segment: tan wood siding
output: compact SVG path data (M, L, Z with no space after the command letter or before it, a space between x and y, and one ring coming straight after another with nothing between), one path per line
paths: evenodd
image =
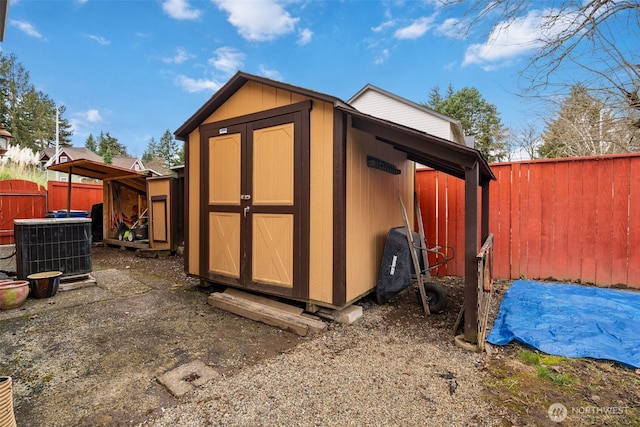
M202 123L210 123L270 109L299 102L308 99L301 95L256 82L249 81L215 111Z
M309 191L310 195L309 266L309 300L331 305L333 300L333 166L333 103L313 100L313 106L310 112L310 144ZM211 123L229 119L307 100L307 96L273 88L256 82L249 81L207 118L203 123ZM193 256L189 257L189 273L199 275L198 245L200 233L198 217L198 211L200 204L200 167L199 130L190 133L190 155L188 177L192 182L189 186L188 239L188 247Z
M411 219L413 218L413 196L415 164L407 160L405 154L396 150L390 145L378 141L370 135L350 128L347 139L347 240L347 267L346 300L352 301L375 288L387 233L391 227L404 225L398 197L401 193ZM367 166L367 154L388 162L400 169L401 173L396 176Z
M331 304L333 299L333 285L332 281L333 273L333 105L325 102L315 102L311 112L310 149L310 236L309 299L324 303Z

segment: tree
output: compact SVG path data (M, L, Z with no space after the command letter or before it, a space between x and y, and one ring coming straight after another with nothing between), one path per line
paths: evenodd
M507 147L508 151L507 158L508 161L514 160L531 159L536 159L538 156L538 148L542 143L541 134L536 124L529 122L519 128L511 128L508 130Z
M429 100L424 105L436 111L460 121L466 136L473 136L475 140L475 146L485 157L489 161L500 161L506 157L505 140L506 134L495 105L488 103L475 87L467 87L455 92L452 85L448 86L446 97L441 95L439 87L434 87L429 94Z
M97 153L98 149L98 146L96 141L92 134L90 134L85 142L85 148L86 148L95 153Z
M103 155L103 160L105 164L112 164L113 158L112 151L111 153L111 148L106 148L106 149Z
M155 157L161 158L165 162L165 167L169 168L178 164L182 164L184 161L184 153L182 148L178 149L178 143L174 138L172 133L167 129L158 143L153 137L150 140L142 158L143 162L148 162Z
M532 47L532 54L522 74L531 94L554 85L567 90L574 84L575 69L568 76L566 65L575 64L589 77L583 82L590 92L598 90L600 99L611 98L611 108L625 110L624 114L617 112L618 116L626 115L630 125L640 126L640 72L637 40L640 40L640 3L636 0L558 0L550 2L538 2L534 0L496 0L489 2L482 0L474 0L467 9L466 15L472 18L468 21L467 30L489 28L488 40L497 40L515 24L527 20L535 30L526 44ZM462 4L461 0L444 0L445 4L457 6Z
M16 59L15 55L5 55L0 52L0 120L7 125L7 129L13 134L12 144L38 151L55 144L56 137L56 108L58 108L59 115L58 119L59 125L58 141L60 145L67 146L71 144L71 126L64 116L65 106L56 107L55 103L45 94L36 90L29 80L29 74Z
M158 151L158 144L152 136L147 146L147 147L144 152L141 159L143 163L146 163L152 160L156 155Z
M117 138L111 136L108 132L104 133L101 131L97 141L98 154L105 157L108 150L112 157L115 156L128 156L128 154L125 146L118 142Z
M542 137L544 142L539 148L538 152L541 157L565 157L609 154L640 150L640 129L630 129L623 118L617 117L606 101L597 97L580 83L572 87L570 95L560 101L554 119L550 120Z

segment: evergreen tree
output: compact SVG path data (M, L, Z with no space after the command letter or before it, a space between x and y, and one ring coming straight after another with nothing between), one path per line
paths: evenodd
M113 160L113 156L111 150L111 148L106 148L106 149L103 155L103 160L105 164L112 164Z
M178 151L177 143L173 137L173 134L167 129L161 138L158 146L158 150L157 155L165 161L165 165L169 168L176 164Z
M466 136L473 136L475 140L475 146L489 162L504 160L507 155L504 141L507 134L503 125L496 107L485 100L477 89L473 87L465 87L458 91L454 91L453 86L449 85L446 96L442 96L438 87L433 88L429 95L429 101L423 104L432 109L460 121L462 127Z
M104 133L102 130L98 138L97 145L98 149L97 154L105 157L108 150L111 156L129 156L127 152L126 147L122 144L118 142L117 138L113 137L108 132Z
M143 154L141 161L142 159L143 163L145 163L150 161L157 155L158 149L158 144L152 136Z
M97 143L92 134L90 134L85 142L85 147L91 151L95 153L97 153L98 149L98 147Z
M29 74L16 59L15 55L5 55L0 52L0 120L5 124L13 136L12 144L38 151L55 144L56 136L56 104L45 94L36 90L29 80ZM71 125L64 117L65 107L58 107L59 115L59 130L58 137L60 145L67 146L71 144Z
M142 158L143 162L149 162L155 157L161 158L164 162L165 167L169 168L176 165L184 163L184 155L183 148L179 148L177 142L174 138L172 133L167 129L158 143L153 137L150 140L144 153Z

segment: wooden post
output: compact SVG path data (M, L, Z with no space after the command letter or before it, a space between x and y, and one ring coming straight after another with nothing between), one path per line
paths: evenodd
M70 214L71 208L71 199L72 179L72 167L69 168L68 176L67 197L67 212L66 217L68 218L72 215Z
M476 256L478 252L478 202L479 168L477 161L471 168L465 170L465 277L464 300L464 340L470 343L476 343L478 336L477 324L478 316L477 281L477 265Z

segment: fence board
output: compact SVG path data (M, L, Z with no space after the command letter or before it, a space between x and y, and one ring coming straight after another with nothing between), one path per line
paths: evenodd
M555 228L555 219L558 200L556 187L557 179L555 172L555 163L551 167L545 168L540 165L535 165L536 169L539 174L540 192L540 249L538 257L538 262L539 268L538 277L543 277L548 278L554 276L553 263L553 259L556 255L554 242ZM535 184L534 178L531 184Z
M501 168L496 175L498 180L495 186L490 191L490 211L496 217L497 227L494 234L493 245L493 251L509 252L510 240L511 235L510 231L511 227L511 196L510 192L511 174L511 168ZM498 259L494 259L492 263L493 267L493 274L502 276L509 275L510 269L509 257L501 257Z
M610 286L612 273L611 267L612 257L613 231L613 176L613 159L602 159L597 166L598 173L597 202L596 210L597 220L595 258L596 270L595 283Z
M595 283L596 275L596 268L595 257L596 247L597 215L598 179L599 175L596 163L590 162L586 162L583 166L583 179L587 179L594 178L593 182L587 185L583 185L583 190L582 197L583 205L581 209L583 213L582 230L583 241L582 252L581 280L591 283Z
M102 184L96 184L76 183L72 183L71 205L70 209L74 210L91 211L91 207L95 204L103 202L103 188ZM47 186L49 200L48 205L49 211L67 210L68 200L68 183L60 181L48 181Z
M498 181L491 184L490 197L490 231L495 234L494 261L494 275L498 278L547 278L595 283L602 286L617 285L640 287L640 220L640 154L620 155L491 164ZM423 210L423 220L431 235L437 234L440 240L444 239L460 253L464 253L464 182L427 169L418 171L415 182L436 187L434 175L438 173L438 221L435 220L435 201L426 200L434 196L435 190L421 194L421 203L433 205L433 211ZM447 266L445 275L464 275L464 260L459 256Z
M611 256L611 284L622 284L627 283L628 277L627 263L629 255L629 199L630 195L629 188L631 159L621 159L614 164L613 171L613 200L612 227Z
M569 233L569 225L571 216L571 212L569 206L570 195L569 184L570 176L567 162L562 163L555 163L554 190L554 220L553 253L551 256L551 276L559 280L569 280L571 276L568 271Z
M628 267L628 275L627 284L640 286L640 227L637 225L640 224L640 157L631 158L629 189L630 194L629 201L629 207L628 244L629 258L627 263Z
M511 191L511 218L510 251L509 255L511 268L511 276L495 276L498 277L521 277L521 267L520 263L521 255L521 244L522 240L520 231L522 218L520 193L521 181L521 166L518 162L510 165L511 169L509 188ZM494 250L494 262L497 254L503 256L503 252L498 252ZM490 232L494 223L490 217Z
M34 182L22 180L2 180L0 183L0 244L14 244L14 219L44 218L46 212L47 193L46 189Z
M583 232L582 228L583 220L583 183L584 179L583 170L578 163L573 163L565 162L568 170L568 182L569 186L568 193L568 208L564 215L568 218L567 249L567 269L563 278L570 280L580 278L582 270L583 246Z

